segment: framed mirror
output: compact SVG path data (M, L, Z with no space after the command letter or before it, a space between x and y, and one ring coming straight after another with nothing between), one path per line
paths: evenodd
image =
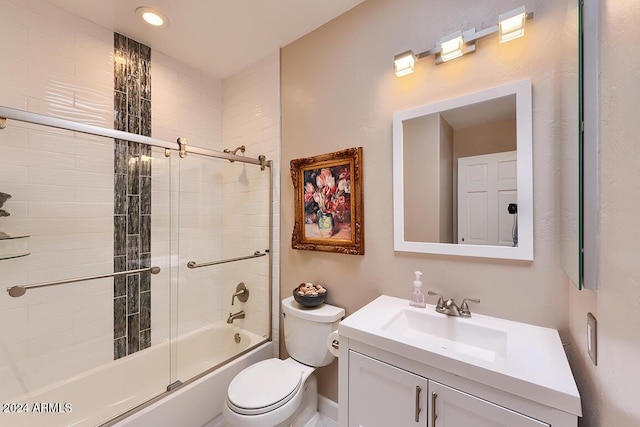
M533 260L532 121L531 80L519 81L396 113L393 117L394 250L398 251L525 260Z

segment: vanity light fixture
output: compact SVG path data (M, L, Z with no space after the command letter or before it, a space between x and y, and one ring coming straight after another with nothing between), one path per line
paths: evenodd
M146 6L144 7L138 7L135 12L138 17L142 19L146 23L155 27L164 27L168 26L169 22L168 18L162 13L155 9Z
M410 50L397 55L394 58L394 69L396 76L400 77L409 74L413 73L414 65L416 58L413 52Z
M454 59L459 57L463 55L463 46L464 42L462 32L458 31L441 39L439 43L440 49L440 56L442 61L446 61Z
M506 13L499 16L499 39L501 43L507 42L520 37L524 36L524 32L525 22L527 18L527 14L524 6Z
M437 46L424 52L417 54L410 50L394 56L394 69L396 76L401 77L413 73L415 61L427 56L434 55L436 65L476 51L476 41L499 31L499 38L501 43L513 40L524 35L524 29L525 21L529 19L533 19L533 12L526 12L525 5L518 8L500 15L498 24L478 31L473 28L464 31L460 31L441 38Z

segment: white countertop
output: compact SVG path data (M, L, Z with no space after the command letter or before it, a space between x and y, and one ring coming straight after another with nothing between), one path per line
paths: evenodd
M383 295L346 318L340 324L338 334L404 357L478 382L581 417L580 397L557 330L476 314L469 318L451 317L436 312L433 304L423 308L410 307L408 300ZM441 324L443 319L433 317L443 316L453 322L472 324L477 327L506 332L505 344L499 356L492 359L484 356L481 350L476 356L471 352L456 352L444 347L437 337L430 338L425 335L399 333L388 326L402 311L413 311L427 322L432 318Z

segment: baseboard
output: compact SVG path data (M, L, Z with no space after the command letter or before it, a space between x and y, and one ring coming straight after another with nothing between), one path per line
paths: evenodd
M339 418L338 405L337 403L321 395L318 395L318 412L323 415L329 418L337 423Z
M220 415L219 416L209 422L203 426L201 427L225 427L223 417L224 416Z

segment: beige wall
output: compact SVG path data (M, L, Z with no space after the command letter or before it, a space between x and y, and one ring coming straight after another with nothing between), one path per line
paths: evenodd
M283 296L290 294L296 283L311 281L324 283L330 291L328 302L346 308L347 316L381 294L409 297L414 269L423 271L425 288L441 291L449 298L479 297L482 303L474 307L478 312L560 329L566 339L568 327L566 278L559 264L557 155L557 143L560 119L557 112L560 59L559 49L566 6L565 1L461 0L455 3L417 0L369 0L313 32L283 48L281 56L282 122L282 162L356 146L364 146L364 200L366 256L355 256L291 249L290 241L293 224L293 187L289 175L283 174L281 180L281 285ZM392 166L392 113L398 111L529 77L533 85L533 133L535 262L527 262L403 253L393 251ZM399 79L391 72L394 54L410 49L419 52L431 48L441 36L474 26L480 28L495 22L499 14L524 4L535 13L535 19L528 22L525 38L501 45L494 36L479 42L477 53L436 67L431 57L418 61L415 74ZM335 363L319 370L320 393L337 401L337 367Z
M439 242L444 243L453 243L454 218L453 205L454 194L453 167L455 160L453 156L453 128L440 116L439 137L440 148L439 157L439 206L439 223L440 227L439 234Z
M408 241L417 241L440 242L440 173L439 168L428 168L424 165L431 165L439 163L441 149L440 126L440 114L434 114L403 121L403 155L405 192L406 196L405 201L404 228L404 239Z
M489 154L516 150L516 123L515 119L504 120L461 129L455 129L454 134L454 159L456 160L461 157Z
M640 51L637 41L640 36L640 3L636 0L601 0L600 62L600 94L599 175L600 215L599 274L597 291L578 291L569 284L571 338L574 345L571 362L583 399L584 418L580 426L629 427L640 425L640 408L638 396L640 381L640 315L640 268L638 263L640 232L638 217L640 210L640 146L638 142L638 100L640 96L640 82L638 78ZM594 366L586 354L586 315L591 311L598 320L598 367Z

